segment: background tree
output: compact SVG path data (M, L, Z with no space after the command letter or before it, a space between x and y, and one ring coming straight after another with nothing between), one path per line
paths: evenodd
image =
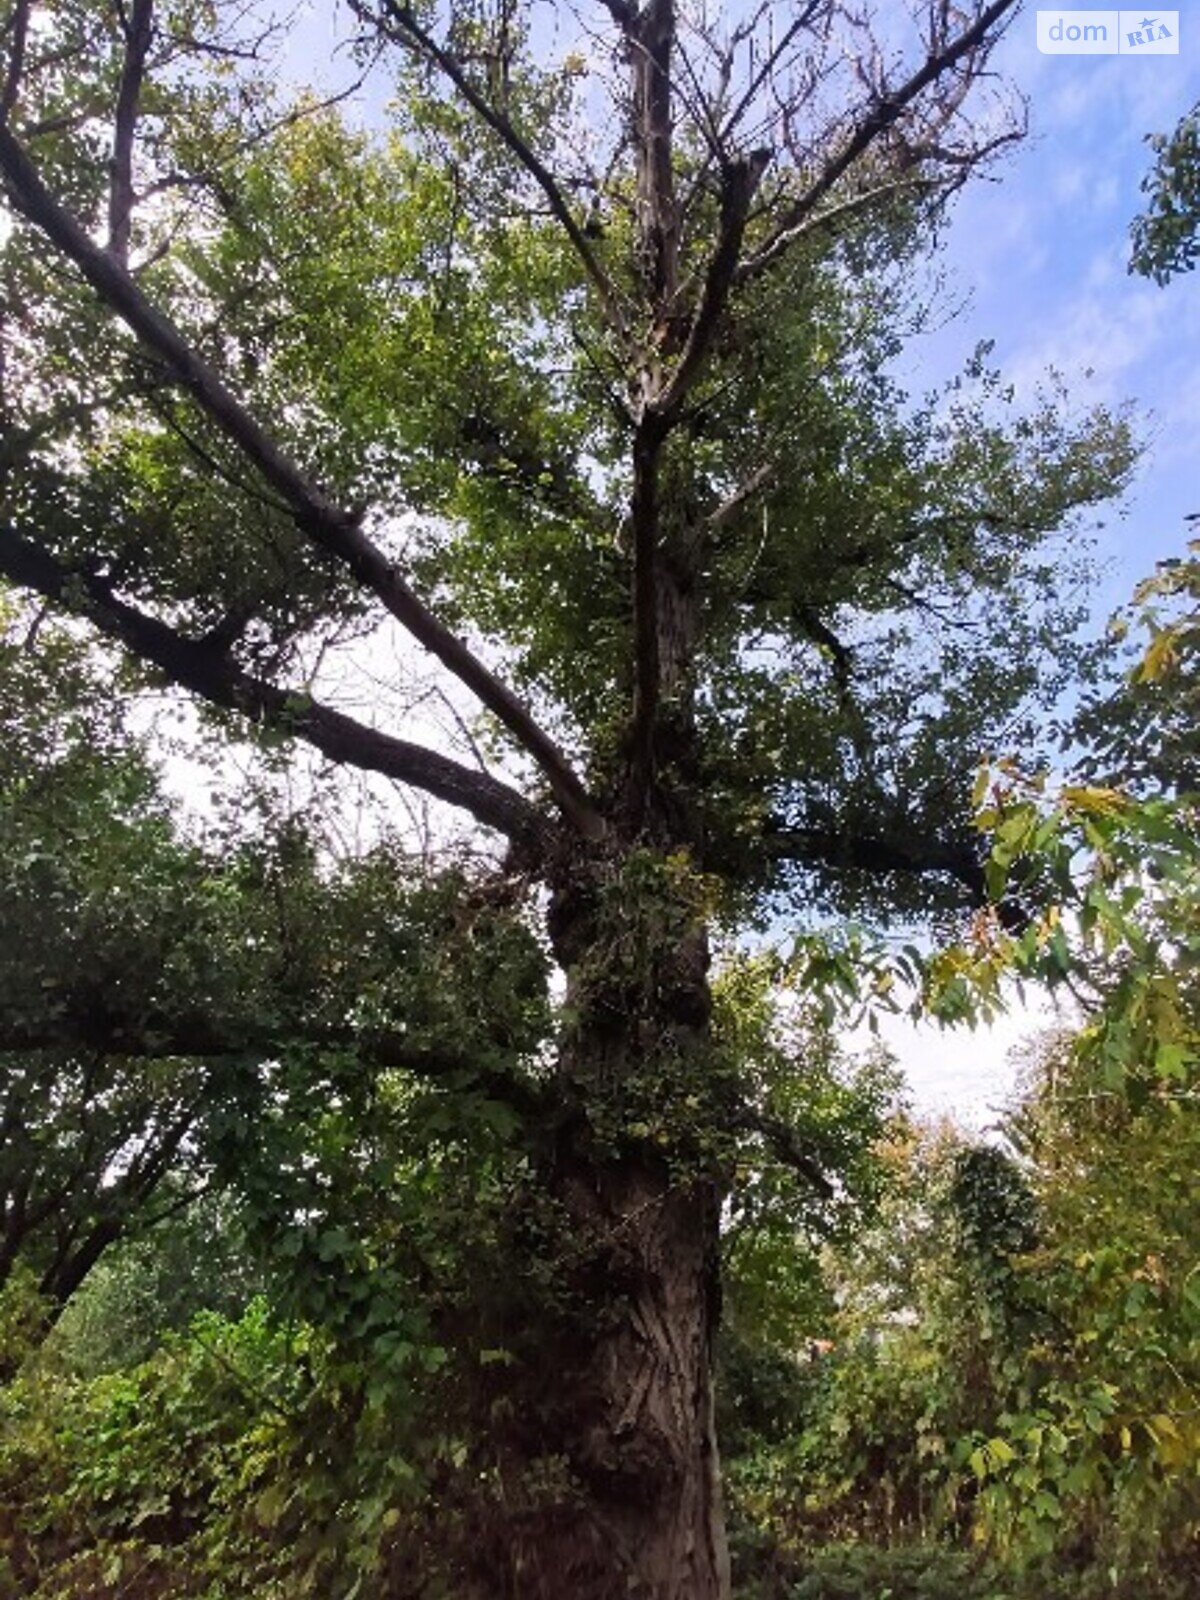
M935 1L885 42L827 0L718 20L662 0L586 13L590 56L545 56L542 7L354 5L362 48L394 63L399 109L389 137L351 135L327 107L274 104L240 13L173 5L17 1L6 9L0 167L13 218L3 257L5 444L0 569L213 708L231 732L252 725L455 806L507 843L506 861L476 882L445 876L404 896L420 976L400 964L392 1030L442 1064L445 1033L469 1058L442 1080L470 1103L480 1060L513 1121L482 1276L507 1335L489 1385L467 1385L488 1425L451 1502L466 1534L457 1592L715 1597L728 1591L709 1374L718 1306L717 1223L745 1139L771 1146L820 1189L827 1150L790 1132L712 1018L711 934L768 909L810 919L824 903L953 912L987 891L970 818L970 775L989 746L1025 737L1075 659L1062 544L1077 512L1120 487L1133 455L1121 418L1066 420L1054 397L1020 414L982 354L949 394L913 403L889 373L901 337L893 304L948 193L1017 131L1003 108L981 98L1009 0L965 10ZM405 629L485 712L493 767L385 731L388 696L351 717L340 647L382 621ZM255 1198L266 1227L340 1263L347 1283L391 1292L381 1261L336 1222L340 1188L309 1183L312 1148L276 1165L288 1181ZM509 977L495 947L540 915L566 998L535 1048L475 1007ZM338 1129L345 1088L304 1048L278 1053L304 1114L261 1119L273 1136L314 1141L362 1206L363 1149ZM310 1273L362 1362L383 1360L366 1311ZM268 1031L331 1044L303 1002ZM354 1028L332 1058L355 1076L371 1030ZM423 994L465 997L422 1034ZM546 995L526 991L522 962L518 1011L532 1021ZM476 1350L460 1305L449 1348ZM329 904L314 868L310 911ZM344 941L369 924L326 923Z
M995 830L989 878L1046 882L1057 902L1016 935L991 924L947 965L954 981L993 990L999 973L1022 974L1070 991L1072 1023L1038 1048L1022 1102L1004 1122L1036 1206L1030 1245L1009 1263L1009 1279L1041 1317L1018 1384L975 1436L969 1460L980 1482L975 1517L980 1534L1019 1559L1038 1553L1070 1560L1092 1584L1101 1570L1131 1591L1184 1592L1196 1580L1197 1534L1194 1482L1197 1400L1195 1306L1200 1250L1187 1188L1199 1048L1196 946L1198 867L1192 702L1196 663L1195 561L1167 560L1142 586L1116 633L1122 640L1135 620L1147 633L1124 682L1106 700L1085 705L1075 729L1097 742L1080 758L1084 773L1107 783L1022 778L1013 763L997 775L983 819Z
M1087 695L1074 720L1072 733L1083 745L1082 769L1091 776L1146 798L1170 796L1181 800L1200 792L1200 750L1195 734L1200 697L1200 675L1195 668L1200 640L1200 541L1192 541L1185 556L1167 559L1136 589L1132 605L1109 625L1115 649L1124 655L1125 677L1120 693ZM1132 662L1128 659L1130 639L1134 646Z
M1153 278L1162 286L1174 276L1194 267L1200 230L1200 105L1182 117L1170 135L1150 135L1147 140L1156 157L1155 165L1142 184L1149 199L1146 211L1134 220L1131 270Z

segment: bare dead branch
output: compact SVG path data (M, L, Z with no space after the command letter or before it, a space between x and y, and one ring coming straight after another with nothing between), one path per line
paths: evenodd
M741 263L738 280L753 277L768 268L790 248L823 199L883 135L896 126L905 110L919 100L923 93L987 43L993 30L1018 0L993 0L957 38L945 38L935 29L931 31L929 52L921 66L898 88L885 94L874 92L839 151L826 162L810 185L787 207L766 243ZM948 104L951 114L966 87L961 83ZM922 153L918 149L913 155L918 160Z
M690 89L685 102L700 132L710 160L725 161L728 149L721 141L713 97L706 93L699 74L694 65L681 39L675 49L690 84ZM680 216L684 215L686 206L680 205ZM676 92L684 98L676 80Z
M938 191L945 188L945 182L917 174L909 173L888 182L874 185L840 201L815 211L790 231L788 239L789 247L804 237L836 229L838 225L882 205L885 201L905 193L916 195Z
M763 463L753 471L704 519L704 531L710 534L716 531L735 516L763 490L771 484L778 471L778 462L771 460Z
M742 96L727 116L719 131L720 141L727 149L747 112L755 102L764 86L770 82L793 43L805 29L809 28L821 12L828 9L828 0L810 0L810 2L783 32L777 43L767 54L758 70L753 73Z
M627 33L633 76L638 248L642 273L649 288L656 323L664 324L674 302L679 280L679 216L675 192L672 115L672 58L675 42L675 8L673 0L648 0Z

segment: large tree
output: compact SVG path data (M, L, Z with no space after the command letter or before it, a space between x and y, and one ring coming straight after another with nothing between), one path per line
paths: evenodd
M719 1220L748 1133L822 1194L831 1152L781 1117L712 1014L711 939L757 917L807 926L830 905L948 914L981 904L986 887L970 819L971 773L989 747L1033 738L1037 711L1072 668L1074 514L1118 488L1132 457L1121 419L1066 420L1049 398L1020 413L982 354L948 392L918 401L894 377L902 338L923 319L916 275L949 194L1019 129L987 65L1013 0L961 7L934 0L878 37L835 0L713 9L661 0L582 7L351 3L362 66L394 73L394 122L372 136L350 133L331 106L272 93L252 10L164 0L13 0L5 9L0 165L12 228L4 246L0 570L206 704L233 737L252 726L445 803L507 845L471 890L466 945L483 917L537 916L566 983L553 1032L487 1071L527 1143L514 1216L493 1242L506 1256L506 1355L481 1403L491 1451L460 1495L483 1593L705 1600L728 1592L711 1390ZM396 667L382 628L398 625L434 660L465 736L458 754L416 740L428 719L394 730ZM341 665L369 633L365 668ZM382 686L363 709L363 670Z

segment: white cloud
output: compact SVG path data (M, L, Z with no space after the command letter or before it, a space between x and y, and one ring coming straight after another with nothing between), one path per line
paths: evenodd
M1190 370L1186 349L1194 346L1199 318L1194 305L1183 306L1184 297L1165 294L1149 283L1127 276L1122 258L1109 246L1077 272L1065 277L1034 307L1030 307L1023 334L1006 369L1018 388L1030 393L1049 366L1062 373L1069 386L1095 401L1116 402L1128 399L1152 403L1162 390L1164 374L1180 363Z
M1072 202L1081 199L1093 177L1093 169L1090 163L1076 161L1058 168L1055 173L1053 183L1054 200L1061 202Z
M1018 1083L1018 1060L1022 1047L1059 1020L1052 1000L1040 995L1027 1004L1016 1004L992 1026L971 1030L965 1027L946 1029L897 1017L880 1018L880 1037L896 1055L904 1071L918 1113L928 1118L951 1114L962 1126L979 1132L995 1125L1001 1113L1015 1101ZM865 1043L865 1031L852 1042L858 1045Z

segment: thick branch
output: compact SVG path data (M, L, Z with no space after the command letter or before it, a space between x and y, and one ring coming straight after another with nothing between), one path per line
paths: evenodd
M955 877L972 889L982 889L982 872L977 855L968 843L947 844L910 835L864 835L827 828L778 826L764 836L764 842L773 858L810 864L845 867L876 873L900 872L912 874L939 873Z
M873 875L898 873L908 876L938 875L951 878L967 890L971 903L981 908L991 904L981 854L971 842L946 842L910 834L870 835L825 828L779 826L766 833L762 841L774 860L866 872ZM1027 925L1027 912L1015 903L1003 903L995 908L1004 926L1019 932Z
M98 1052L103 1056L134 1060L186 1060L212 1062L273 1058L293 1044L333 1051L351 1051L375 1069L405 1071L430 1082L476 1087L533 1120L551 1110L551 1098L535 1079L499 1066L484 1066L464 1055L432 1048L416 1048L407 1034L375 1030L282 1028L272 1031L233 1022L224 1025L210 1014L176 1017L161 1014L141 1015L132 1021L110 1011L95 993L76 994L66 991L44 996L55 1004L52 1020L0 1015L0 1054Z
M633 139L636 155L637 246L653 322L650 345L642 361L634 396L635 424L631 510L635 668L631 761L631 800L636 808L647 791L653 774L655 733L662 688L660 636L661 541L662 537L659 479L663 445L673 419L663 403L669 389L663 384L661 358L670 351L679 278L679 222L674 186L671 110L671 58L675 40L674 0L648 0L644 7L610 7L625 36L633 79Z
M787 208L767 244L739 265L738 279L752 277L768 267L784 253L804 229L818 205L880 136L896 123L906 108L937 80L983 43L991 30L1018 0L994 0L963 33L940 49L929 54L920 68L898 89L876 100L861 118L840 151L827 162L809 188Z
M133 0L125 27L126 43L115 116L110 189L108 252L122 266L127 266L135 197L133 181L133 151L140 96L153 30L153 0Z
M114 1204L112 1211L96 1220L77 1249L71 1250L75 1243L74 1235L39 1280L39 1291L52 1302L47 1318L49 1326L57 1321L68 1300L79 1288L106 1250L122 1236L128 1223L128 1216L122 1216L119 1207ZM130 1210L139 1202L136 1197L129 1201Z
M672 136L672 99L671 58L675 40L675 9L673 0L647 0L645 7L626 30L633 62L634 104L634 134L637 168L638 243L656 317L661 322L668 315L679 283L679 222L674 187Z
M126 270L92 242L79 223L62 208L45 187L23 147L6 127L0 127L0 170L14 203L76 266L110 309L117 313L284 500L297 523L314 542L344 564L416 638L491 710L542 770L563 813L588 837L600 837L605 827L565 757L516 696L421 601L386 555L364 534L357 519L336 505L292 460L206 364L170 320L151 304Z
M729 164L723 175L721 219L718 242L710 261L701 298L691 323L679 361L665 391L655 402L654 408L664 417L674 417L692 384L703 368L726 306L740 257L744 231L752 200L769 160L769 151L756 151Z
M777 1160L794 1171L816 1192L825 1199L832 1199L835 1193L833 1184L796 1129L784 1120L746 1104L736 1111L733 1119L735 1127L760 1137Z
M906 193L914 196L933 194L941 187L932 177L908 173L862 190L810 214L788 232L785 247L801 238L834 231L837 225L866 212L885 201ZM757 269L756 258L739 269L739 276L752 277Z
M793 620L804 633L829 659L834 680L840 695L847 696L850 690L850 682L853 660L851 649L832 630L812 607L797 602L792 609Z
M638 785L643 786L649 778L653 763L654 732L661 690L661 668L659 635L660 533L659 473L665 428L661 419L653 412L644 416L636 431L633 448L633 481L631 512L634 571L635 686L633 717L633 762Z
M0 120L6 119L13 109L19 96L25 61L31 6L31 0L18 0L3 33L10 36L9 53L9 62L0 94Z
M545 827L545 819L523 796L499 781L416 744L383 734L309 698L249 675L211 642L195 641L117 598L109 582L94 573L69 571L42 548L8 528L0 527L0 573L57 603L83 613L102 632L163 672L168 679L212 704L242 714L257 723L307 741L333 761L376 772L418 788L469 813L479 821L513 838L534 836Z
M779 461L767 460L755 469L704 519L703 531L707 536L715 533L743 510L759 493L773 482L779 470Z

